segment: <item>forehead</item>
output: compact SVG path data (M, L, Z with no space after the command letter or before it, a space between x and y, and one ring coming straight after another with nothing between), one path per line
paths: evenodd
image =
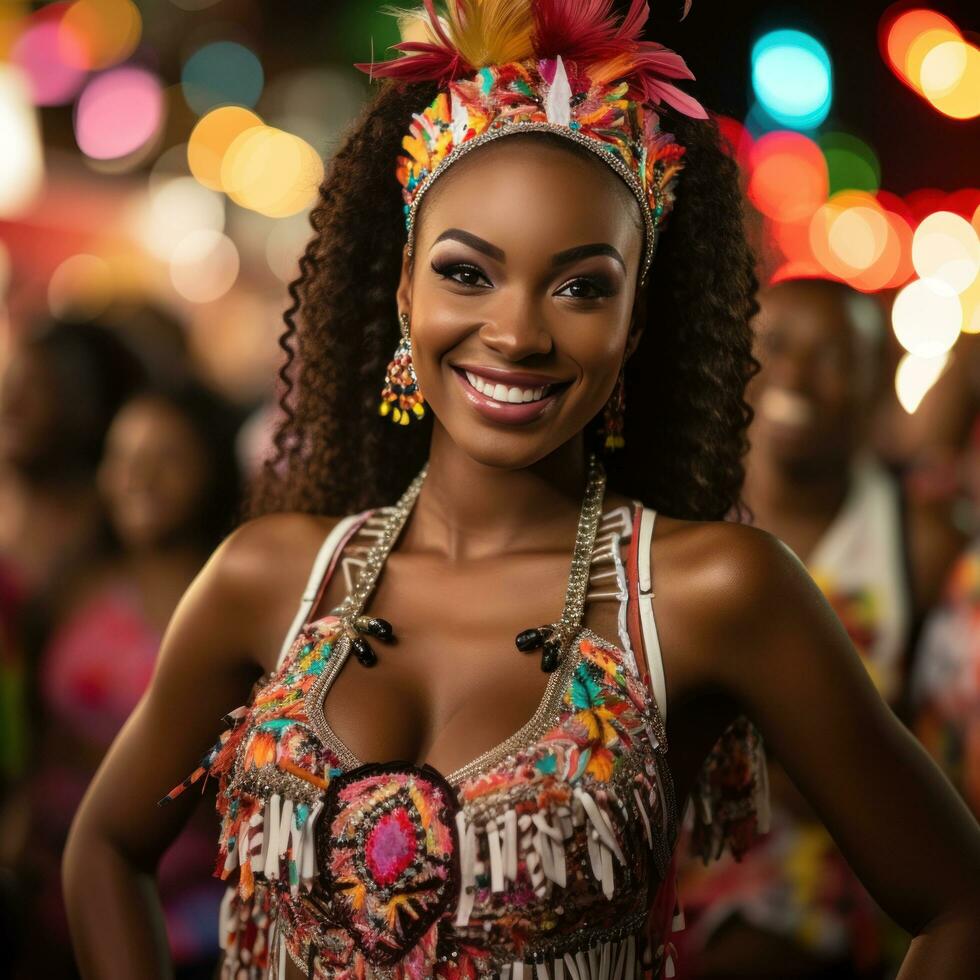
M608 241L626 254L632 244L637 263L643 242L643 226L638 202L622 179L590 151L536 134L507 136L480 147L460 158L428 189L419 207L415 232L418 242L431 241L446 227L462 227L502 245L504 240L548 243L552 251L587 241Z
M759 294L760 309L758 324L762 330L777 330L825 343L851 344L856 338L857 331L845 295L837 290L820 283L794 282L780 284Z

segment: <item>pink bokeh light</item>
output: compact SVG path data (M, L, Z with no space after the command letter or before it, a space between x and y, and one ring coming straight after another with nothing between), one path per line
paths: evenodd
M12 47L10 60L23 71L28 80L34 103L40 106L53 106L67 104L75 97L88 75L87 71L80 67L85 61L83 45L64 29L61 21L69 4L61 3L52 5L34 14Z
M75 136L80 149L90 158L103 160L118 159L139 149L155 136L163 122L164 102L161 85L157 77L145 69L126 66L104 72L94 77L81 94L75 107Z

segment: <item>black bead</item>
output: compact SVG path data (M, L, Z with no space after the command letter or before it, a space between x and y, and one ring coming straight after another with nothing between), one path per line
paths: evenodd
M545 639L541 628L533 628L525 630L517 635L515 642L518 649L522 652L529 652L534 650L540 648Z
M541 666L543 671L550 673L556 669L561 649L561 644L556 640L549 640L544 645L543 649Z
M390 641L394 637L392 625L386 620L379 618L372 618L366 623L365 632L384 641Z
M352 642L352 650L359 661L365 666L373 666L377 661L377 657L373 649L367 641L362 637L356 637Z

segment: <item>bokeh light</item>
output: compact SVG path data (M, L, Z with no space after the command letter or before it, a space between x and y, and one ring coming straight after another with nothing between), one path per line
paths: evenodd
M963 312L963 320L961 331L968 334L980 334L980 276L978 276L969 287L960 294L960 301Z
M75 0L65 13L59 26L62 53L66 62L84 70L97 70L106 68L125 60L136 48L142 35L142 16L132 0Z
M239 135L229 147L222 162L221 181L223 189L235 203L270 217L285 217L301 211L312 203L323 175L323 163L317 152L299 137L273 127L262 126L249 129Z
M980 115L980 49L964 40L957 26L952 21L932 10L912 9L884 18L879 35L887 62L902 81L925 98L939 111L953 118L970 119Z
M926 279L917 279L905 286L897 295L892 310L892 322L895 335L899 342L909 353L922 358L934 358L949 351L959 335L963 320L963 312L958 296L941 283Z
M177 177L161 181L153 188L134 215L133 230L146 249L161 260L169 261L178 245L192 232L202 230L221 232L225 226L225 204L223 196L202 186L192 177Z
M53 316L65 318L93 318L104 312L111 303L114 293L112 273L108 265L101 257L90 254L76 254L64 260L55 270L48 283L48 305Z
M221 178L222 163L229 146L246 130L263 125L261 118L247 109L236 106L228 106L215 109L205 115L197 124L192 132L187 145L187 158L191 173L205 186L215 190L223 189Z
M212 302L224 296L233 285L238 277L240 262L238 250L230 238L220 232L201 229L188 234L177 246L170 259L170 278L175 289L183 298L196 303Z
M906 280L911 271L902 261L903 248L907 248L911 235L901 218L886 211L875 196L863 191L845 191L834 195L816 211L809 224L809 244L814 257L831 276L844 280L855 288L869 293Z
M43 183L43 159L41 137L28 83L21 72L0 63L0 145L5 150L0 155L0 217L11 217L23 211L35 198Z
M126 66L108 70L94 77L84 90L76 103L74 120L76 140L83 153L95 159L113 159L125 156L138 150L157 135L163 123L164 98L158 77L145 69Z
M40 106L64 105L72 101L86 80L84 40L75 36L70 28L63 29L61 23L70 7L69 3L54 3L33 14L11 48L11 62L22 70L28 78L34 103Z
M926 394L935 384L943 372L949 360L949 353L943 353L935 357L920 357L907 353L902 356L896 369L895 382L895 391L900 404L908 414L913 414L918 408Z
M850 189L874 193L880 188L881 176L880 166L877 156L872 148L862 140L850 134L842 132L828 132L820 135L818 142L826 160L831 194Z
M961 293L973 283L980 271L980 241L975 230L970 223L960 216L947 211L940 211L931 215L922 222L916 230L912 246L912 258L915 269L920 277L933 279L943 283L954 293Z
M258 57L248 48L235 42L223 41L206 45L194 53L185 63L182 73L183 94L188 105L200 116L219 106L232 105L252 107L259 101L264 83L264 73Z
M749 155L751 172L747 192L754 205L764 214L779 221L796 221L810 216L826 199L828 192L828 174L825 159L818 146L804 135L795 132L777 131L763 136L755 143Z
M921 77L922 91L936 109L948 116L959 119L970 119L980 115L980 49L962 41L954 40L941 43L931 49L922 62Z
M955 24L947 18L934 11L925 9L914 9L904 11L883 21L881 33L886 60L897 76L914 88L916 87L908 73L910 51L917 40L930 33L936 33L945 40L949 34L960 37Z
M782 125L797 129L811 129L822 123L829 113L833 95L832 72L830 58L822 44L810 35L798 30L778 30L766 34L755 43L751 55L753 87L757 98L766 112Z

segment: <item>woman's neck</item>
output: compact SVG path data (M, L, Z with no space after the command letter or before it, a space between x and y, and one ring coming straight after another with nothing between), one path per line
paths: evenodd
M528 550L563 546L573 541L584 492L588 465L582 439L574 439L530 467L507 469L484 465L462 451L437 423L434 429L427 476L405 533L409 547L442 553L451 560L462 561L490 557L522 546Z

